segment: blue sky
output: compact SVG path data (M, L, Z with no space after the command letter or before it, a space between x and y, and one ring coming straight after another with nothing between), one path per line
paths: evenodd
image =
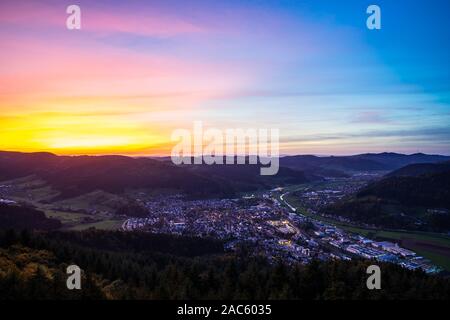
M274 78L265 80L258 86L262 93L234 99L230 108L233 112L224 115L231 125L235 120L235 115L245 118L254 117L258 122L270 126L279 123L284 134L285 152L292 153L342 154L386 151L444 153L450 153L449 64L449 21L447 15L450 4L446 1L378 1L382 14L382 30L373 31L366 28L366 8L375 2L363 1L346 1L344 6L341 1L294 1L268 2L254 1L268 11L285 16L287 24L292 24L281 37L288 39L286 47L280 49L272 59L280 64ZM306 55L304 45L316 48ZM230 101L218 103L223 109Z
M5 125L0 130L2 148L14 150L49 150L58 153L163 152L171 131L181 127L190 128L193 121L202 120L206 127L231 128L279 128L281 135L281 154L348 154L390 151L410 153L420 152L450 154L450 28L449 23L450 2L445 0L411 1L320 0L310 1L229 1L84 1L77 1L81 8L83 29L78 33L65 30L65 8L72 1L2 1L0 8L1 65L0 118ZM382 30L366 29L366 9L372 3L381 7ZM103 123L96 130L87 128L93 123Z

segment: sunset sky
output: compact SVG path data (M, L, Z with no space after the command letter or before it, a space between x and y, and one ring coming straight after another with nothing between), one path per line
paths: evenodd
M351 1L326 0L294 1L233 0L177 1L91 1L40 1L0 0L0 150L31 151L48 151L60 154L99 154L162 155L171 153L171 132L178 128L191 129L193 121L203 121L205 127L224 128L279 128L281 136L281 154L348 154L389 151L412 153L418 152L450 154L450 0ZM374 32L366 28L366 7L374 2L382 9L382 29ZM72 4L80 5L82 14L82 30L66 29L66 7Z

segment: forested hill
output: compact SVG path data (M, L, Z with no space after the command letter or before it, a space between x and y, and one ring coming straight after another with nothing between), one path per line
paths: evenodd
M362 190L358 193L357 197L373 196L384 199L394 200L404 205L409 205L424 206L436 208L442 207L450 209L450 165L446 171L430 173L426 172L422 174L409 176L399 175L393 175L372 184Z
M450 228L450 183L450 165L447 163L410 165L393 172L384 178L369 185L361 190L354 196L347 198L324 209L324 213L346 217L354 221L383 227L440 232L448 232Z
M59 193L54 200L72 198L98 190L118 194L131 189L170 189L178 191L194 198L235 197L237 193L272 187L287 184L296 184L311 181L304 172L282 167L276 176L260 176L260 165L237 165L231 166L219 165L215 166L203 165L174 166L171 161L162 161L146 158L135 158L123 156L58 156L48 153L25 153L0 151L0 181L11 180L31 176L35 176L47 183Z
M0 229L12 229L51 230L57 229L61 227L61 223L59 220L46 217L44 212L35 209L22 206L11 205L0 203Z
M395 177L408 176L412 177L417 176L434 174L443 173L450 171L450 161L439 163L425 163L413 164L403 167L388 174L387 177Z
M383 271L383 290L366 290L366 269L371 261L344 261L314 262L308 265L271 265L261 258L249 258L245 252L240 255L213 253L183 257L177 255L168 247L165 252L155 251L150 244L145 251L138 252L142 245L135 240L126 239L130 234L123 235L121 239L129 244L114 251L102 249L110 234L112 243L116 243L118 234L90 231L86 233L73 234L63 241L57 234L37 234L25 232L0 231L0 299L207 299L310 299L450 299L450 279L429 276L421 272L412 272L395 265L380 264ZM65 267L70 264L78 264L83 270L82 290L67 291ZM164 239L164 241L180 241L184 239ZM204 246L199 243L191 242L194 246ZM153 235L154 241L158 241L158 235ZM95 244L97 235L101 244Z
M341 177L350 175L356 172L385 171L393 171L408 165L422 163L433 163L449 161L450 157L438 155L430 155L419 153L410 155L394 153L371 153L369 154L362 154L350 156L329 156L321 157L310 155L303 155L282 157L280 160L281 165L290 168L304 171L313 174L331 177Z

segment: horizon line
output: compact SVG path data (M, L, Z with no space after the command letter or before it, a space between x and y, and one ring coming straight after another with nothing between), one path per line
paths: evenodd
M1 150L0 148L0 153L10 153L33 154L49 154L60 157L85 157L89 156L93 157L112 156L119 156L133 158L171 158L171 155L148 155L142 154L138 155L115 153L101 153L95 154L85 153L63 154L59 154L54 152L48 151L28 151L6 150ZM409 156L416 155L439 156L450 157L450 153L448 154L432 153L416 152L412 153L407 153L387 151L382 151L380 152L365 152L349 154L320 154L304 153L282 154L278 156L279 158L301 156L329 157L348 157L362 155L370 155L393 154ZM236 157L241 156L247 157L252 156L262 157L256 154L249 155L251 154L239 155L234 154L232 155L214 155L214 157L223 157L232 156ZM194 158L197 156L189 155L183 155L183 157L189 157ZM271 158L271 156L266 156L263 158ZM206 156L203 153L201 156L202 157Z

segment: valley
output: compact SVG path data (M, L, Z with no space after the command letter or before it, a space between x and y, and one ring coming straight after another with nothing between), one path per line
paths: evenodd
M434 265L449 271L450 237L442 232L424 232L425 220L420 224L407 225L403 228L380 226L379 221L363 216L364 212L356 207L344 212L335 209L352 201L368 190L376 190L376 186L394 179L402 181L404 175L420 173L416 181L425 181L420 175L431 171L441 176L447 165L434 163L445 158L439 156L386 154L320 158L312 156L283 157L278 175L273 177L260 177L258 166L243 165L226 167L216 165L174 166L166 159L139 159L112 156L98 157L60 157L49 154L0 153L0 177L9 177L0 182L0 201L43 212L48 219L55 219L61 223L60 231L81 231L90 229L135 232L163 233L187 236L211 237L225 241L225 246L234 252L246 247L255 255L263 255L273 262L280 258L284 261L307 263L313 259L349 259L353 256L395 261L410 268L421 268L435 273ZM378 251L367 245L371 241L390 241L392 246L399 245L395 252L409 249L415 253L412 260L391 256L385 251ZM425 213L446 216L445 209L424 206ZM397 217L418 222L419 218L405 211ZM424 167L417 166L416 161L425 161ZM399 168L400 179L392 168ZM395 209L390 215L397 218ZM409 169L411 162L415 167Z
M390 241L398 243L401 246L411 250L429 259L446 270L450 272L450 235L445 233L441 233L380 228L372 225L362 224L355 221L338 216L327 215L317 211L317 200L313 202L314 206L311 206L311 202L301 200L310 196L312 192L320 195L322 190L333 190L335 193L331 192L334 196L323 199L322 207L334 203L342 198L335 192L340 193L340 187L349 189L349 184L360 188L367 184L360 181L359 183L346 182L343 178L340 182L334 181L327 183L315 183L289 187L285 190L284 197L280 201L296 209L297 213L318 221L333 225L345 231L379 241Z

